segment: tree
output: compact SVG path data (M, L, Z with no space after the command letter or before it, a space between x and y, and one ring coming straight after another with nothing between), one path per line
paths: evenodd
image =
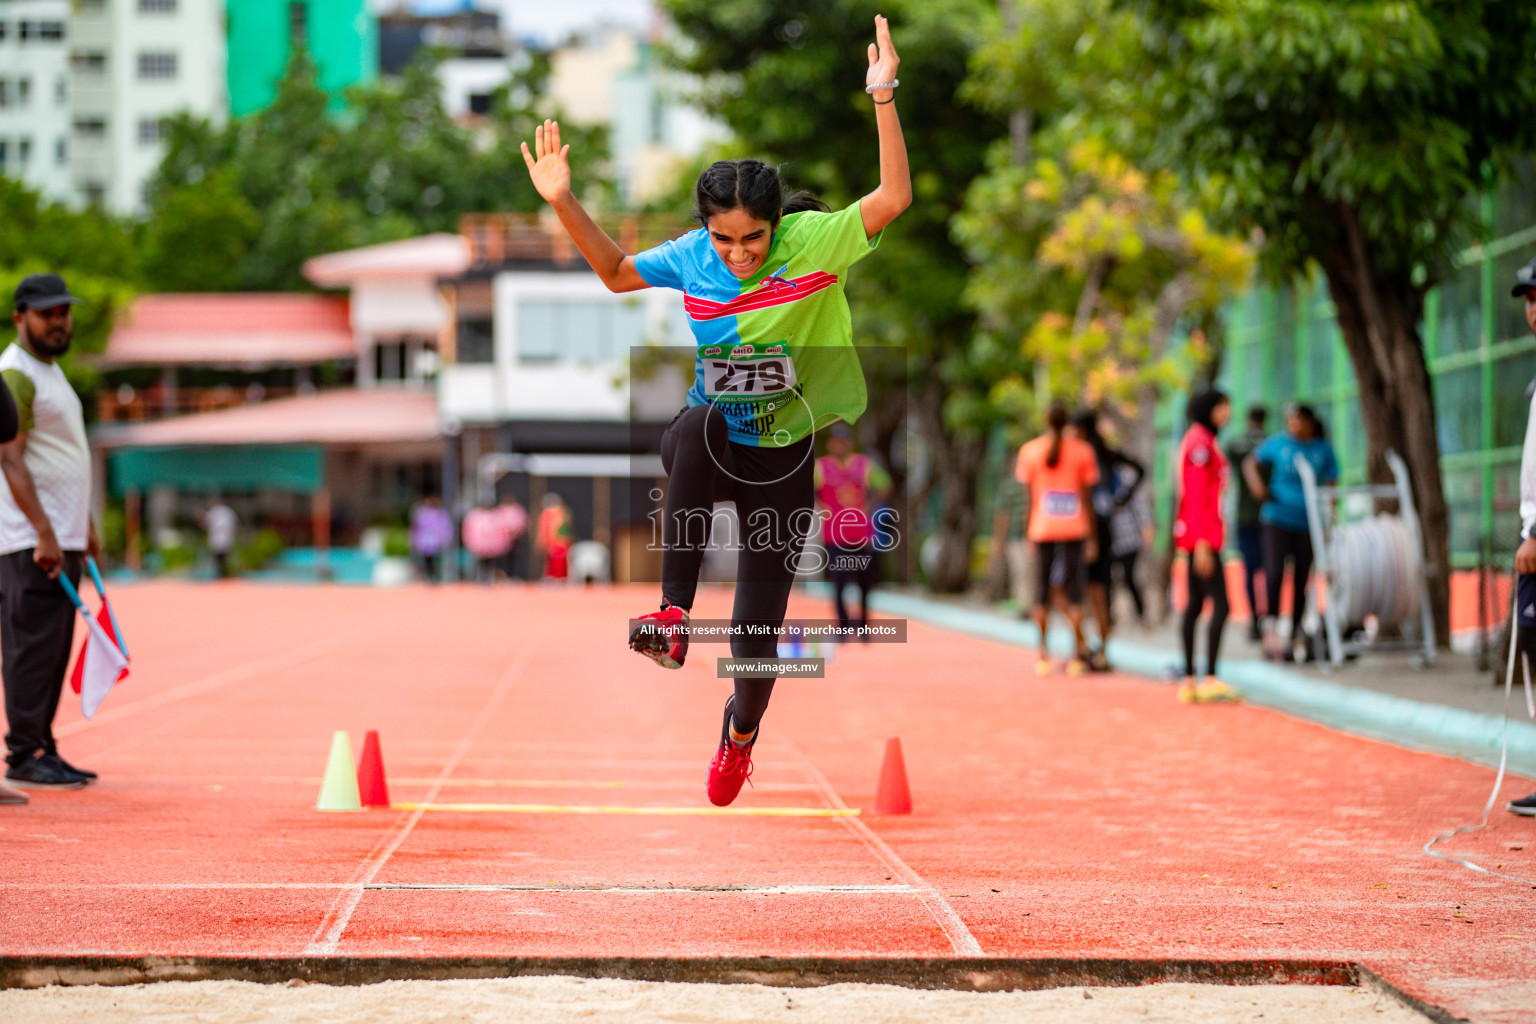
M898 100L907 138L916 201L887 232L877 257L863 263L850 279L857 344L903 346L907 354L907 389L896 397L931 452L940 558L929 584L939 591L962 591L969 580L971 544L977 529L977 479L988 436L1000 413L987 397L992 384L1018 357L978 334L975 313L963 301L968 265L950 233L950 220L961 208L967 183L984 170L987 147L1006 132L1005 120L982 112L959 96L969 54L991 24L992 10L984 0L899 0L886 8L902 63ZM789 0L668 0L664 7L686 42L674 55L675 63L705 80L704 105L731 128L742 146L737 153L779 162L791 184L812 189L839 206L872 191L878 179L873 111L861 88L874 7L851 0L806 4ZM881 446L889 453L900 417L871 406Z
M149 284L163 290L300 290L308 287L301 266L314 255L437 231L453 231L464 214L503 210L534 211L539 205L517 148L539 122L545 65L537 61L496 95L491 116L478 126L457 124L443 109L437 74L438 53L423 51L401 76L349 89L341 115L328 114L329 96L319 87L315 65L306 52L297 48L272 103L259 113L222 127L184 114L170 120L165 156L149 188L149 216L141 231ZM583 151L581 186L591 196L600 196L605 185L606 131L572 126L566 133Z
M1003 377L993 390L993 401L1023 418L1056 398L1110 408L1135 422L1130 444L1140 458L1151 458L1152 412L1172 388L1185 388L1211 355L1197 344L1193 352L1172 344L1177 328L1208 320L1250 277L1254 254L1244 242L1210 230L1201 208L1210 202L1181 190L1171 172L1141 173L1099 139L1088 138L1066 143L1063 155L1041 157L1031 169L1004 162L973 184L966 212L957 219L957 232L967 243L976 265L969 294L992 328L1021 345L1023 358L1037 371L1033 381L1016 374ZM1048 135L1040 149L1054 150L1064 145L1058 136Z
M1161 122L1148 150L1189 181L1220 190L1224 223L1263 231L1263 261L1274 275L1301 276L1314 266L1322 268L1358 382L1372 480L1390 480L1384 454L1395 449L1407 463L1433 569L1432 601L1439 638L1449 638L1449 555L1447 506L1442 488L1434 401L1419 330L1426 293L1445 273L1475 224L1475 199L1501 161L1536 144L1536 5L1498 0L1247 0L1241 5L1200 0L1124 0L1121 6L1143 17L1143 41L1152 64L1139 97L1122 97Z
M75 211L46 201L40 194L13 179L0 177L0 222L7 226L0 234L0 287L8 293L22 277L32 273L53 272L64 276L72 293L83 301L74 310L75 333L71 353L60 360L67 377L88 402L99 380L89 355L102 352L115 322L133 299L139 262L131 234L118 222L96 210ZM0 323L0 348L14 339L14 328L8 315Z

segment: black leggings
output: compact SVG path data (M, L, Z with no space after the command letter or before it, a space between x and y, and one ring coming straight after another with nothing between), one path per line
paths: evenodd
M741 535L732 621L731 655L737 659L777 657L777 630L782 626L802 549L814 521L814 462L810 437L781 448L748 446L728 440L725 417L711 405L689 407L677 415L662 436L661 455L668 482L663 530L662 595L667 603L688 610L693 606L702 559L709 542L715 501L735 501ZM756 729L775 686L773 677L736 678L733 718L740 732ZM767 627L767 635L747 635L746 626Z
M1230 609L1225 574L1218 557L1215 571L1210 576L1202 576L1195 572L1193 558L1189 561L1188 585L1188 597L1182 623L1182 635L1185 658L1185 676L1192 677L1196 676L1195 655L1195 638L1198 620L1207 598L1211 601L1212 611L1208 631L1206 674L1214 674L1223 631Z
M1284 569L1287 560L1292 561L1292 585L1293 597L1292 620L1292 638L1299 638L1307 601L1307 586L1313 560L1313 548L1310 533L1306 531L1294 531L1266 522L1262 528L1264 567L1268 615L1278 618Z
M1136 576L1136 565L1140 553L1134 551L1128 554L1114 557L1111 563L1111 568L1119 567L1121 582L1132 598L1138 620L1144 620L1146 615L1144 598Z

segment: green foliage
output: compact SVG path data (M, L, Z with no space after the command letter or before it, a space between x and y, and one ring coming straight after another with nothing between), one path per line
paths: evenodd
M185 115L171 121L165 157L149 187L149 217L143 229L147 281L157 290L303 290L302 262L318 254L456 228L461 215L477 212L537 210L541 203L531 186L518 148L543 118L535 108L548 68L539 60L496 95L490 116L472 127L456 123L441 106L434 53L424 52L401 76L349 89L345 114L331 117L310 56L297 50L270 107L223 128ZM609 188L605 175L607 130L561 125L577 152L578 186L589 201L601 203Z
M285 549L280 535L276 530L269 527L258 530L248 541L238 547L234 553L238 565L247 571L259 570L279 555Z
M1528 150L1536 141L1536 5L1502 0L1247 0L1243 3L1193 3L1188 0L1135 0L1147 19L1144 37L1154 69L1144 101L1163 116L1153 147L1161 162L1215 188L1226 223L1263 228L1265 262L1274 271L1293 274L1344 242L1341 209L1348 207L1358 220L1363 243L1380 278L1408 278L1421 267L1420 283L1433 283L1448 266L1450 255L1464 242L1476 211L1467 200L1482 188L1485 162Z
M385 533L382 549L382 556L392 558L410 558L412 553L409 530L402 526L390 526Z

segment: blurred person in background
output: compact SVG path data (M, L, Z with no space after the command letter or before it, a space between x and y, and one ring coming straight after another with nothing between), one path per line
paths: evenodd
M1036 548L1038 582L1034 617L1039 631L1039 659L1036 665L1036 675L1048 675L1052 670L1047 644L1050 608L1054 600L1068 620L1074 633L1075 653L1067 666L1068 675L1081 675L1088 671L1090 654L1082 629L1084 565L1098 554L1091 491L1098 482L1098 462L1089 444L1067 434L1068 415L1064 406L1055 403L1047 413L1047 433L1023 445L1017 457L1015 476L1028 489L1026 535Z
M1152 544L1155 527L1150 500L1145 490L1131 484L1133 489L1118 499L1111 520L1111 570L1131 597L1138 623L1144 626L1149 624L1143 591L1137 573L1141 554ZM1124 466L1121 470L1121 487L1126 486L1130 472ZM1110 605L1113 614L1114 594L1111 588Z
M513 536L498 508L477 507L466 513L461 526L462 544L476 558L476 580L482 583L491 583L511 548Z
M1185 669L1177 697L1182 702L1235 700L1237 692L1219 680L1204 680L1197 674L1195 649L1198 621L1208 601L1211 608L1204 675L1214 677L1223 631L1229 612L1227 584L1221 556L1225 540L1224 499L1231 467L1218 443L1218 434L1230 419L1230 402L1225 394L1212 388L1192 395L1186 408L1190 425L1181 443L1178 464L1178 509L1174 525L1176 548L1187 555L1187 598L1181 626Z
M208 546L214 560L216 578L221 580L230 577L230 556L233 550L238 526L238 518L235 512L221 500L216 498L214 503L204 514L204 524Z
M511 493L504 495L495 509L502 527L506 531L508 538L508 547L502 561L501 569L507 579L516 579L515 558L518 546L526 533L529 519L526 509Z
M73 334L72 305L78 301L57 274L34 274L23 279L15 290L13 319L18 337L0 356L0 371L16 406L17 428L13 439L0 446L0 467L9 486L0 494L0 673L3 677L8 728L6 781L20 787L76 789L96 780L96 773L74 767L58 755L52 730L71 653L76 610L58 579L64 573L77 587L84 557L100 555L99 539L90 515L91 461L80 400L56 361L69 350Z
M1287 413L1285 430L1268 438L1245 462L1242 470L1248 486L1261 503L1261 511L1266 597L1262 636L1266 656L1273 661L1294 661L1294 646L1301 636L1307 601L1307 589L1314 557L1306 498L1296 459L1302 458L1312 467L1318 486L1326 486L1338 481L1339 469L1336 454L1315 411L1305 404L1294 404ZM1286 564L1291 568L1292 612L1289 639L1282 637L1277 625Z
M853 625L844 598L845 588L853 584L859 592L858 628L867 626L869 594L879 582L879 567L875 544L874 505L890 494L892 478L874 459L855 451L852 429L840 421L828 428L827 454L815 461L814 484L817 501L824 511L823 538L828 558L827 574L832 586L835 609L840 627L845 631ZM851 638L853 633L839 632L840 642ZM868 635L859 634L866 643Z
M1110 591L1112 580L1113 548L1112 520L1124 496L1133 494L1145 475L1145 467L1123 452L1110 446L1101 433L1099 410L1088 409L1080 412L1073 418L1072 425L1077 437L1089 445L1095 456L1098 474L1092 490L1093 519L1095 530L1093 553L1087 561L1088 592L1094 617L1098 625L1099 647L1090 653L1089 666L1093 671L1108 671L1107 645L1113 631Z
M574 539L574 530L569 509L561 495L554 493L545 495L537 526L537 547L543 558L542 579L565 581L569 574L568 554Z
M1235 520L1237 545L1243 561L1245 593L1250 611L1249 640L1259 642L1262 638L1260 623L1266 607L1259 597L1256 581L1263 568L1263 553L1261 519L1261 502L1243 478L1235 489L1237 498ZM1240 469L1264 441L1267 410L1261 405L1254 405L1248 410L1245 433L1228 443L1225 451L1229 464Z
M1536 379L1527 388L1526 397L1531 403L1522 453L1520 483L1520 511L1522 523L1522 542L1516 554L1518 634L1519 644L1527 660L1536 660L1536 614L1525 615L1526 610L1536 606ZM1512 296L1523 300L1526 321L1532 333L1536 335L1536 258L1518 271ZM1536 792L1506 804L1508 812L1524 816L1536 816Z
M412 551L420 564L423 576L429 582L438 582L438 559L449 545L453 535L453 525L451 517L436 494L426 494L411 514L410 539Z

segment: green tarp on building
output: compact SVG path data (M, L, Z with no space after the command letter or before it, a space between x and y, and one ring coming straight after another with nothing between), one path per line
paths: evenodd
M323 487L325 480L325 452L321 446L272 446L253 445L210 447L152 447L125 449L111 454L109 465L110 491L119 498L130 488L146 491L157 486L168 486L183 491L203 493L217 491L239 492L270 488L311 495Z

